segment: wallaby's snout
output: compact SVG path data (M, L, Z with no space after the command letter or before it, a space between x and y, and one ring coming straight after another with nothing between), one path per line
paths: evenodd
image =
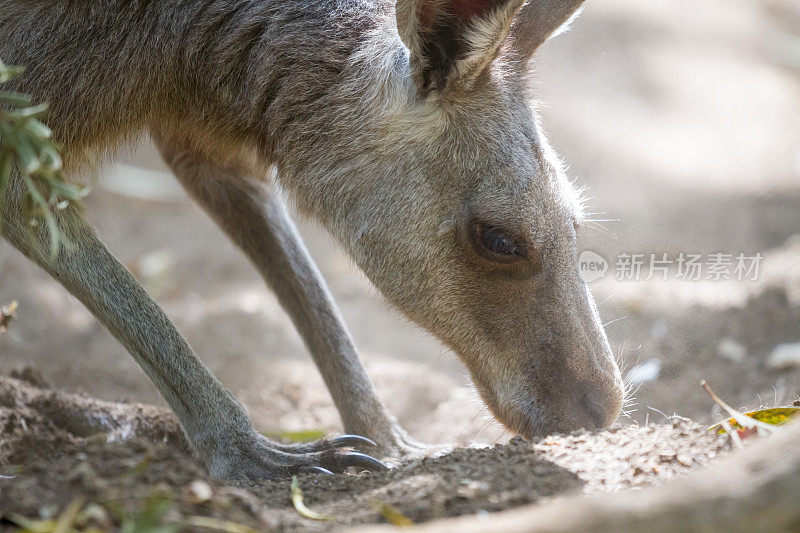
M542 325L543 332L537 335L547 340L534 345L531 364L533 368L527 395L533 410L526 420L524 412L520 433L527 437L540 436L556 432L566 432L581 428L602 429L615 421L621 410L624 397L624 387L620 372L599 320L592 297L580 282L575 282L567 297L571 302L561 308L562 312L551 308L546 311L551 321Z
M624 387L620 372L606 338L590 293L578 278L576 265L568 251L564 262L557 254L544 252L541 257L539 271L526 280L518 280L513 291L494 285L494 305L476 300L474 305L491 311L475 325L482 330L473 334L473 339L482 338L483 342L473 342L468 348L462 348L462 358L469 367L478 391L496 417L512 430L528 438L573 431L580 428L601 429L613 423L619 415L624 397ZM559 245L572 249L575 245L571 237L556 239Z

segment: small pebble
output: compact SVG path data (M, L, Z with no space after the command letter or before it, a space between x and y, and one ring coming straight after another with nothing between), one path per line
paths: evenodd
M189 486L187 490L187 495L190 501L195 504L203 503L209 501L213 495L213 491L210 485L206 482L202 480L194 480Z

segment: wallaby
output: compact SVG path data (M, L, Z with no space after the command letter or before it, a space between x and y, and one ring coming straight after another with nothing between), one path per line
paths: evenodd
M354 344L324 283L275 193L279 185L301 212L326 227L391 303L454 350L468 367L476 388L494 415L510 429L528 438L553 432L607 426L619 415L623 396L622 381L591 296L578 272L576 230L582 221L581 201L545 138L530 103L528 63L534 52L576 12L582 0L396 0L289 0L0 0L0 58L27 69L10 87L52 104L47 121L62 144L66 171L74 175L143 130L148 131L180 182L252 260L293 320L327 384L348 435L307 445L287 446L271 442L255 431L243 407L209 372L161 310L72 208L60 212L62 231L75 247L51 260L46 252L47 232L32 240L22 215L22 180L12 177L3 214L3 236L80 299L132 354L175 412L190 443L213 474L223 478L275 478L303 470L327 473L353 466L381 469L383 463L351 449L375 441L381 454L403 454L419 450L384 409L360 363Z

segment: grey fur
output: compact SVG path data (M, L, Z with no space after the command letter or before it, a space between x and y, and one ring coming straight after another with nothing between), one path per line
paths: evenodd
M295 322L328 385L347 429L375 439L386 454L418 450L383 408L359 362L353 343L320 277L281 206L272 197L271 169L298 208L326 226L391 303L454 349L470 370L478 390L499 420L527 436L611 423L622 402L621 379L591 298L577 273L575 226L581 222L580 202L541 132L527 94L527 59L572 13L580 3L501 0L479 14L454 18L456 0L399 0L398 13L390 0L0 0L0 55L6 63L26 65L28 72L11 87L52 103L48 121L63 146L67 170L77 173L142 130L149 130L180 181L253 261ZM338 464L334 451L285 450L256 434L241 406L202 365L166 317L103 246L76 212L63 212L62 225L78 249L51 262L24 238L17 182L8 191L4 236L81 299L132 353L174 409L195 449L215 474L225 477L281 476L302 466ZM524 241L531 254L525 260L500 264L479 255L469 239L477 221L505 229ZM421 12L437 21L432 32L412 16ZM540 18L541 7L552 5L556 15ZM435 59L436 78L423 74ZM435 54L419 41L439 45ZM441 40L454 34L457 46Z

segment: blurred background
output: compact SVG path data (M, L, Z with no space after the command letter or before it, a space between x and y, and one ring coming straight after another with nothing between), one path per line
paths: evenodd
M537 61L537 84L546 131L578 185L587 185L593 219L603 220L583 230L581 248L599 254L610 266L605 276L591 284L612 345L635 392L621 421L642 424L661 421L673 413L707 423L717 415L698 383L703 378L729 403L743 408L792 403L800 389L800 0L591 0L571 31L544 46ZM341 429L329 397L289 319L246 260L187 196L165 169L146 139L103 171L103 175L86 203L88 214L104 240L155 297L218 377L244 402L261 430ZM390 409L416 438L429 442L496 442L509 437L480 404L457 357L390 309L322 229L312 224L300 223L307 244L330 285L380 393ZM0 341L0 373L30 364L56 387L106 399L164 403L128 354L73 297L5 244L0 244L0 303L20 302L16 321ZM683 280L674 262L667 273L648 277L650 254L674 260L682 254L701 254L706 263L716 253L762 257L757 280ZM640 280L617 280L621 254L641 254L644 259Z

